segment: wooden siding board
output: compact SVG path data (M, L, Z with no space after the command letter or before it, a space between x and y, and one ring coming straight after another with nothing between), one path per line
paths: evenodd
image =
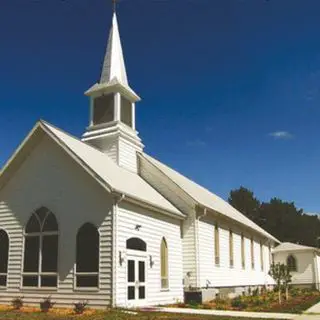
M182 274L182 244L180 236L180 221L125 203L121 202L117 210L117 249L125 254L126 250L126 240L131 237L139 237L147 243L147 262L146 266L147 274L147 305L154 305L170 303L183 299ZM161 291L160 284L160 247L162 236L166 238L168 244L169 256L169 291ZM126 295L127 295L126 262L121 266L117 263L117 291L116 304L119 306L127 306ZM149 264L149 256L153 257L154 264L151 268ZM134 229L136 224L142 225L140 231ZM127 260L127 253L125 257Z
M282 263L286 264L287 257L291 254L296 258L297 264L297 272L291 272L292 278L292 284L313 284L315 279L314 274L314 257L312 251L302 252L280 252L274 253L274 259L275 263Z
M139 157L139 172L142 177L161 194L182 212L186 214L186 218L182 223L182 235L183 257L183 269L184 285L187 287L196 287L197 285L196 251L195 250L196 246L195 229L195 209L194 211L195 204L193 200L186 194L174 183L157 168L151 164L143 157Z
M111 299L111 206L111 199L102 188L49 139L45 137L24 162L16 173L0 192L0 227L8 233L10 241L9 254L8 277L7 288L0 292L0 303L9 303L13 297L23 295L26 303L36 303L49 294L60 305L71 305L74 301L88 299L91 306L101 307L110 305ZM33 291L20 288L23 257L23 229L32 211L43 205L48 207L57 217L60 231L59 246L59 284L56 290L49 291L37 290ZM101 274L100 289L96 292L82 292L74 291L74 277L75 241L78 228L85 222L92 222L98 226L100 235L101 252L100 269Z
M119 165L133 172L137 173L137 148L132 145L121 138L119 141Z
M251 245L250 238L245 237L245 246L246 264L245 269L242 268L241 259L241 233L237 231L233 231L234 249L234 266L230 268L229 259L229 226L223 224L219 224L220 254L220 264L216 266L214 255L214 231L215 219L208 218L204 221L200 220L198 225L200 261L199 260L200 278L200 286L205 288L208 284L210 287L225 287L255 285L260 285L273 284L272 279L268 276L266 268L262 273L258 260L260 259L259 243L255 242L255 269L251 269L251 262L250 247ZM263 260L267 261L266 255Z

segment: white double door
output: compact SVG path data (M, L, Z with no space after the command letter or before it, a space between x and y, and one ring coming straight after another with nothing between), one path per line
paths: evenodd
M146 257L137 255L128 255L127 258L127 298L128 306L132 307L137 306L145 305L146 301L146 292L147 294L146 285Z

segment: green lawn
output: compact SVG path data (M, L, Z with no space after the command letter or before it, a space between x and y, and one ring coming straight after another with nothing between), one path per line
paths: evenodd
M0 319L7 320L12 320L16 319L23 320L69 320L73 319L90 320L251 320L248 318L241 318L223 317L213 316L191 315L186 315L158 313L138 313L137 315L133 315L121 312L98 312L92 315L81 315L83 316L71 315L67 316L65 315L61 316L49 313L47 314L41 313L34 312L36 313L9 312L0 312Z

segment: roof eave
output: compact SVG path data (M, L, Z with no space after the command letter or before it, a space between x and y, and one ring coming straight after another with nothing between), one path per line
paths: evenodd
M137 102L141 101L141 98L128 86L122 84L118 82L109 82L107 83L97 83L94 85L84 93L87 96L97 96L103 94L107 94L115 92L119 92L133 102Z
M253 228L238 221L229 217L226 215L218 211L212 209L201 203L197 202L196 205L197 206L200 208L202 208L210 212L214 212L214 213L222 216L224 220L225 219L228 220L234 223L236 223L256 233L258 233L263 236L274 241L274 242L281 243L279 240L267 232L265 231L267 233L263 233L258 230Z

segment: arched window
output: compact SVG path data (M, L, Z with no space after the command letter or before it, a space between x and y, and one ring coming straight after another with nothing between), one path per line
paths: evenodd
M169 287L168 274L168 247L165 238L163 238L161 242L161 287L162 289L166 289Z
M138 238L131 238L126 241L126 248L128 249L142 251L147 251L147 247L146 243L142 240Z
M290 255L287 258L287 265L290 271L296 272L297 270L297 265L296 258L294 256Z
M53 213L45 207L42 207L33 213L28 222L25 229L24 257L23 280L23 287L57 287L58 251L58 223Z
M8 264L9 246L9 239L7 234L4 230L0 230L0 287L5 287L7 283L7 274Z
M75 272L76 280L76 287L90 288L94 287L95 288L99 288L99 254L100 240L99 233L97 227L90 223L85 223L78 231L77 237L76 252L76 268Z

